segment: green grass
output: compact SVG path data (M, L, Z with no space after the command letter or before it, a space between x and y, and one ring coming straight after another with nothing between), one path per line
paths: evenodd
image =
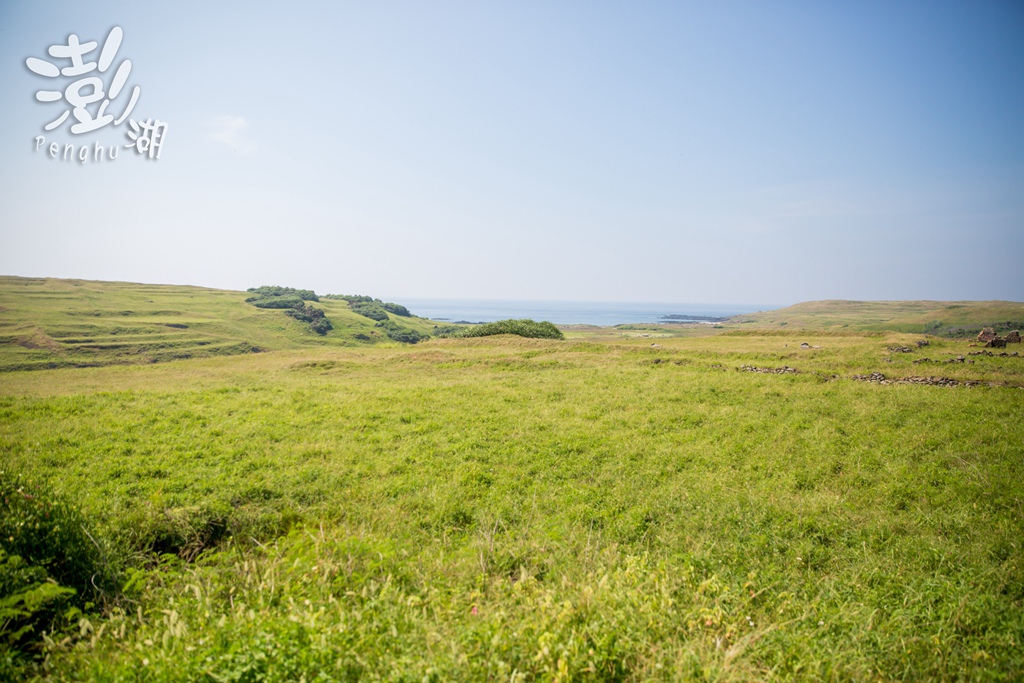
M920 335L802 330L761 331L736 326L702 337L680 330L652 340L613 330L575 330L566 341L498 337L432 340L413 346L309 347L153 364L0 373L0 463L77 503L106 547L119 548L122 593L22 654L22 674L48 680L518 680L1020 680L1024 629L1024 356L979 356L967 341L939 340L909 354L890 351ZM877 371L892 377L936 375L984 382L970 388L866 383L850 377ZM738 370L743 365L797 367L798 374L761 374Z

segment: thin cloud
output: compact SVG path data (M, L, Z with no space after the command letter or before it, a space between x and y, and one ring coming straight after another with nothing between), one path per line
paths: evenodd
M250 152L255 149L255 145L249 137L248 132L249 124L243 116L221 115L212 118L210 124L212 131L209 137L214 141L222 143L239 152Z

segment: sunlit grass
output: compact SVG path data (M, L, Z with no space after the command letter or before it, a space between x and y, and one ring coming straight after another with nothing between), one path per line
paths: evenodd
M9 373L0 377L0 458L73 498L127 552L166 552L160 564L135 555L122 608L83 623L70 638L49 645L51 677L84 679L236 680L357 680L639 680L788 678L883 679L1013 679L1021 669L1024 436L1020 357L969 357L978 362L936 365L936 373L991 382L994 386L948 388L854 382L854 373L922 374L919 357L954 358L975 349L949 340L906 355L887 351L919 337L806 334L694 338L549 341L508 338L433 341L405 349L307 349L145 366ZM738 371L743 364L798 367L799 375L768 375Z

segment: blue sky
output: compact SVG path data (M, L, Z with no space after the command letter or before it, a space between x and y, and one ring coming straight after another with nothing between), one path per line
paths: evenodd
M0 273L202 285L237 289L270 283L386 297L738 303L824 299L1024 299L1024 4L1017 2L815 2L197 3L4 3L0 8L0 77L6 105L0 113L0 181L5 189L0 224ZM117 60L132 59L130 86L142 88L132 118L158 118L170 124L160 160L148 161L122 146L117 161L63 161L35 148L36 135L63 145L124 144L127 122L84 135L41 130L64 105L34 100L49 83L24 65L73 33L101 44L113 25L125 31Z

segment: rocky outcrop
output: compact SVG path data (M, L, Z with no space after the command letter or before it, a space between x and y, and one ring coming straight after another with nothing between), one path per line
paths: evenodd
M977 339L980 342L988 343L997 338L997 336L994 329L990 327L986 327L978 334Z
M1019 330L1013 330L1006 334L1005 339L1006 343L1021 343L1021 336Z

